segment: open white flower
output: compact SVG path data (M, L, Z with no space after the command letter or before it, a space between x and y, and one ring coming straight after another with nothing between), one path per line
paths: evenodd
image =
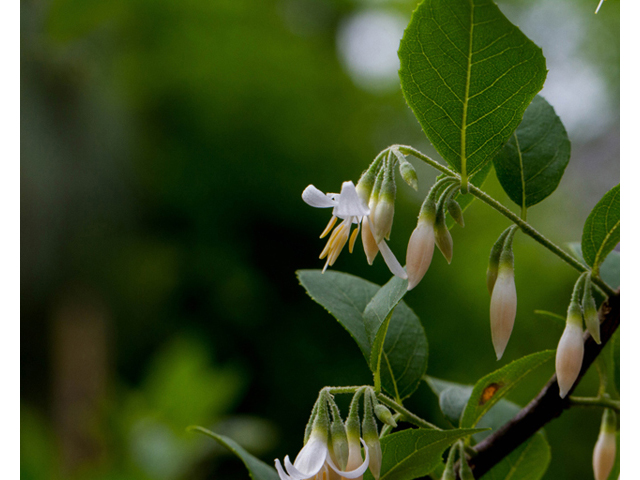
M319 237L322 238L331 233L326 245L320 255L320 259L327 258L323 271L334 264L345 245L349 242L349 251L352 252L362 221L370 215L371 211L362 198L358 194L352 181L343 182L340 193L323 193L313 185L309 185L302 193L303 200L311 206L318 208L333 208L332 216L327 226ZM387 265L393 274L404 279L408 278L406 273L383 239L377 245ZM341 223L334 229L337 219L342 219ZM352 234L351 229L352 224L356 224L356 228Z
M369 455L368 448L362 439L360 439L365 450L365 460L359 467L348 471L341 471L335 464L331 457L326 439L326 436L314 431L306 444L298 454L292 465L288 456L285 457L284 462L286 468L286 472L277 458L275 461L275 466L281 480L327 480L339 477L350 479L355 479L361 477L369 466Z

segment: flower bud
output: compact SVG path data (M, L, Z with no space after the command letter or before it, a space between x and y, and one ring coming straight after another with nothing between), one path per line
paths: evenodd
M407 161L405 157L400 151L394 150L393 152L398 160L399 162L399 168L400 174L404 181L412 188L416 191L418 190L418 180L416 171L412 164Z
M381 194L380 198L376 206L374 217L374 236L376 243L380 243L384 238L389 239L393 221L394 211L394 201L387 195Z
M446 225L443 211L439 211L436 217L434 228L435 242L449 264L451 263L453 251L453 241L450 233Z
M515 320L517 308L517 298L514 274L514 257L512 247L513 238L515 234L516 229L510 229L505 237L499 262L496 280L491 293L490 314L492 341L498 360L502 358L503 354L512 332Z
M615 463L617 446L616 441L616 416L612 409L605 409L603 413L602 421L599 435L593 453L593 467L595 480L607 480Z
M364 416L362 424L363 439L369 450L369 468L375 480L379 480L382 458L382 452L375 418L373 414L373 402L371 398L372 392L369 390L365 396L364 409Z
M379 247L375 240L375 238L371 229L372 225L368 217L364 217L362 223L362 238L363 246L367 259L368 264L372 265L373 262L379 251Z
M569 308L565 329L559 342L556 354L556 372L561 398L565 397L571 389L580 371L582 364L584 352L582 323L582 319L579 305L572 302Z
M368 203L376 180L376 175L383 160L384 155L380 154L372 163L367 170L363 172L356 186L356 191L365 204Z
M497 277L491 298L490 311L492 343L498 360L502 358L514 326L517 307L517 299L513 269L510 265L501 264L499 268Z
M591 281L587 276L582 302L582 306L584 317L586 327L593 339L599 344L601 343L600 332L600 322L597 309L596 304L591 291Z
M462 209L458 202L452 198L447 201L447 211L451 216L461 227L465 227Z
M498 269L505 239L513 227L508 227L498 238L491 249L487 274L487 286L490 294L492 293L498 274Z
M330 429L331 436L329 445L330 451L335 462L341 470L345 469L347 465L349 450L345 425L340 415L339 409L333 400L331 404L333 421L332 421Z
M378 419L385 424L395 428L397 427L397 423L392 414L390 410L386 406L379 404L374 407L374 412Z
M416 227L412 233L408 245L406 259L406 268L408 279L408 290L413 289L422 279L426 273L432 260L435 243L435 235L433 219L429 220L428 218L420 217Z

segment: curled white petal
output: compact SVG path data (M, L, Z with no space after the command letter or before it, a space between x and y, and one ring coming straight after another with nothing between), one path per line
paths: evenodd
M387 265L392 273L402 279L408 279L407 274L401 265L398 261L393 253L384 240L382 240L378 245L381 254Z
M339 196L335 194L326 194L321 191L314 186L310 185L305 188L302 194L302 199L309 205L313 207L320 208L336 207L338 203L337 199L334 198Z
M275 467L278 474L281 480L294 480L291 476L287 475L282 467L280 462L278 458L275 461Z
M370 214L369 208L359 196L352 181L343 182L337 204L334 208L333 213L337 217L343 219L349 217L362 217Z
M317 474L323 466L328 455L328 447L325 440L312 434L308 442L298 454L293 465L291 463L287 455L284 460L286 469L290 476L297 480L307 479Z
M359 439L365 450L365 458L363 463L357 468L353 470L349 471L341 471L334 463L328 455L327 458L327 462L332 469L339 475L344 478L353 479L360 477L364 474L367 469L369 465L369 450L366 444L363 439Z

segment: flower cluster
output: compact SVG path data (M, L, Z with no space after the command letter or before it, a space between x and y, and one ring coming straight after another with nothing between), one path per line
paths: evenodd
M453 242L445 221L446 210L460 225L464 226L461 207L453 198L459 190L459 181L453 177L445 177L434 185L421 208L417 225L410 238L407 250L405 271L387 244L392 230L396 189L394 168L398 165L401 176L412 188L417 189L417 176L414 168L396 148L382 152L362 175L356 186L351 181L343 182L340 193L324 193L311 184L303 191L302 198L309 205L319 208L333 208L332 217L320 237L330 236L320 255L320 259L327 258L322 272L334 264L344 247L349 243L349 252L353 250L358 234L362 229L362 241L367 260L370 266L379 252L392 273L400 278L408 280L408 290L413 289L423 278L431 262L435 245L439 248L450 264L452 256ZM343 220L334 229L338 219ZM351 227L355 224L356 228L351 233Z
M374 409L379 406L371 387L363 387L354 394L346 422L342 421L339 410L333 398L326 390L322 390L312 412L305 434L305 444L292 464L288 456L284 457L284 469L279 459L275 459L275 466L281 480L305 480L356 479L361 479L368 468L376 480L380 477L382 454L376 421L374 417ZM360 401L364 394L364 417L361 425L358 412ZM364 450L364 459L362 458L361 445Z

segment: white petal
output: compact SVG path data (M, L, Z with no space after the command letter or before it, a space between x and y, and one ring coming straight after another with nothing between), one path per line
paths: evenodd
M408 279L407 275L405 271L398 261L393 253L384 240L382 240L378 245L381 254L387 265L392 273L402 279Z
M367 469L369 465L369 450L364 440L360 439L360 443L361 442L365 450L365 459L363 463L357 468L351 471L340 471L328 455L327 462L336 473L345 478L353 479L359 477L363 475Z
M284 469L283 469L279 460L280 459L276 459L275 462L275 467L279 476L281 480L294 480L294 479L285 473Z
M337 199L338 203L334 208L333 215L343 219L347 217L360 217L369 215L370 211L362 199L358 195L353 182L349 181L347 182L343 182L339 198Z
M325 194L314 186L310 185L306 187L302 194L302 199L309 205L313 207L319 208L336 207L338 202L332 198L338 195L334 194Z
M290 476L297 480L307 479L317 474L323 466L328 455L328 447L325 440L312 434L308 442L298 454L293 465L291 463L288 457L285 457L285 466Z

